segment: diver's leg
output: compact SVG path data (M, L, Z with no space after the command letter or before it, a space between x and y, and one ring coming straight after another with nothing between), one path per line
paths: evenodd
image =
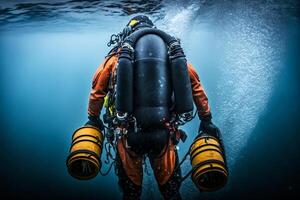
M158 156L152 156L150 157L151 165L154 171L155 176L158 183L159 189L164 198L164 199L173 200L180 200L181 198L180 192L179 192L181 184L181 170L179 166L178 167L179 160L177 152L174 146L170 140L169 144L163 152L163 154Z
M159 189L165 199L174 200L180 200L181 198L180 192L179 192L181 184L181 178L182 178L180 166L179 168L178 163L178 158L177 151L175 151L176 155L176 160L175 169L169 180L164 184L163 185L159 185Z
M136 200L140 199L142 190L142 159L138 157L131 157L126 150L122 144L121 146L121 140L118 146L116 156L115 165L116 173L118 177L118 183L123 193L123 199L126 200Z

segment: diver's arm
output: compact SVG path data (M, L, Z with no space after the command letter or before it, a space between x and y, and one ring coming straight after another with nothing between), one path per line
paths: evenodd
M202 86L198 75L193 67L189 62L188 65L188 70L190 78L192 89L193 99L198 111L199 117L200 119L211 118L210 105L209 107L208 99L203 87Z
M104 102L104 98L106 95L111 72L113 67L117 61L117 60L116 56L112 56L105 59L105 60L98 68L93 78L92 87L89 98L88 111L88 115L93 117L97 117L98 118Z
M188 69L190 77L192 88L193 97L198 111L198 115L201 121L201 123L199 127L199 133L204 132L204 133L209 134L221 140L221 134L219 129L216 125L212 123L212 116L210 110L210 105L209 107L208 99L202 86L200 82L199 76L197 74L195 70L191 64L188 64Z

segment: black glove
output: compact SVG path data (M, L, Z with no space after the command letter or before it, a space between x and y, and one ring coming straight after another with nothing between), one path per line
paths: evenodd
M104 130L104 126L102 121L99 117L95 116L89 116L88 119L89 119L87 123L84 125L88 125L93 126L100 129L102 131Z
M212 117L210 113L209 114L205 116L200 116L199 114L199 117L201 121L198 133L199 133L199 137L201 132L201 134L203 133L214 137L219 140L222 151L223 149L224 159L225 163L227 163L225 154L225 150L222 138L222 135L219 128L211 122ZM225 165L227 166L227 164Z
M201 131L208 134L209 135L213 136L217 138L219 138L220 134L220 132L219 128L210 121L201 121L199 129L199 134Z
M212 123L211 118L212 120L212 118L211 114L209 114L205 116L200 116L199 114L199 117L201 121L200 126L198 132L198 133L203 132L207 134L215 137L218 138L220 137L220 131L218 127Z

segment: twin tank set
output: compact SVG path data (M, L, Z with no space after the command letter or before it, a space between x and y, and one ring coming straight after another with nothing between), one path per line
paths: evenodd
M173 37L160 30L151 28L146 28L137 31L127 37L123 43L118 61L117 76L117 85L115 106L117 111L128 113L133 113L140 127L146 127L161 126L162 119L167 120L171 118L170 108L173 104L173 109L179 116L193 111L193 101L190 80L188 73L185 56L179 42ZM192 169L191 170L191 178L199 190L204 191L214 191L224 186L227 181L228 174L223 146L219 138L202 132L196 138L190 147L189 152ZM85 126L76 130L72 137L72 142L69 155L67 161L68 172L75 178L82 180L87 180L96 176L101 168L101 154L103 150L104 135L98 128L90 126Z

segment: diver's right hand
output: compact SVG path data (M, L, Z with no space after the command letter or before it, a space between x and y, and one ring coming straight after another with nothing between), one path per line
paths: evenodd
M89 119L87 123L84 125L88 125L93 126L100 129L102 131L104 130L104 126L102 120L97 116L89 116L88 119Z

